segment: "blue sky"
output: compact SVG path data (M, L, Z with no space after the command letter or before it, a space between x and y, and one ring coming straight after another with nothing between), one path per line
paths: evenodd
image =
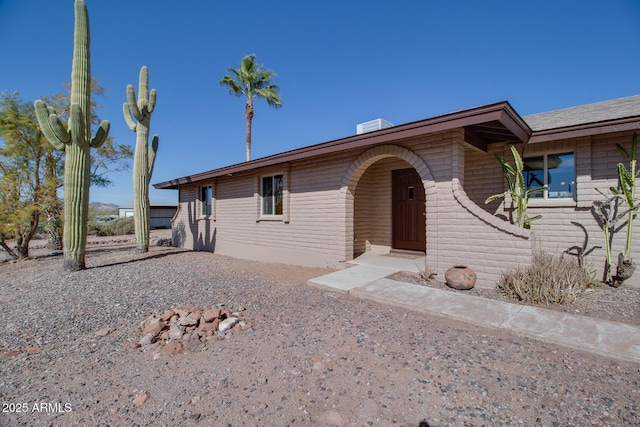
M237 67L244 54L256 53L258 61L278 74L274 82L280 86L284 107L275 111L263 101L256 102L253 129L252 159L355 134L356 124L381 117L396 125L507 99L521 115L640 94L640 0L547 0L535 1L491 0L297 1L243 2L147 0L86 0L90 17L92 74L110 91L98 101L103 107L98 115L111 122L111 134L119 144L135 145L135 134L128 129L122 113L126 84L133 84L137 93L140 66L149 66L150 86L159 92L150 130L161 137L152 184L245 161L245 136L244 99L232 97L218 82L229 67ZM73 0L0 0L0 91L19 92L23 101L63 91L63 82L70 80L73 39ZM91 201L120 204L133 200L131 172L109 175L115 185L105 189L91 188ZM177 192L151 189L151 201L166 202L177 201Z

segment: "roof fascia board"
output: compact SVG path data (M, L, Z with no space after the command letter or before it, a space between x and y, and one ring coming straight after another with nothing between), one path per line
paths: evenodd
M510 131L522 142L527 142L530 138L532 134L532 130L522 118L515 111L511 106L507 103L508 108L503 109L502 114L499 120L506 128Z
M635 130L640 130L640 116L635 116L626 118L612 120L558 128L539 131L534 131L528 143L533 144L555 140L573 138L610 133Z
M515 111L507 101L487 105L392 127L300 148L250 161L159 183L152 185L157 189L176 189L181 185L205 180L282 163L358 148L410 138L493 121L498 121L502 123L521 140L526 141L531 131L524 121Z

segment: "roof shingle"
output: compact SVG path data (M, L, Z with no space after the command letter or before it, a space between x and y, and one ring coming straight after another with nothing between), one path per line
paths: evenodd
M630 117L636 116L640 116L640 95L627 97L552 111L524 116L522 117L533 131L537 131L561 128L565 127Z

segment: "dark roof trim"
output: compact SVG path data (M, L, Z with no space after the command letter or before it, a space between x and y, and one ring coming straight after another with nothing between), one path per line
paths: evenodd
M609 133L636 130L640 130L640 116L633 116L624 118L608 120L583 124L538 131L534 131L529 139L528 143L539 143L553 140L573 138Z
M496 103L444 115L363 134L356 135L319 144L309 146L234 165L154 184L156 189L176 189L181 185L278 164L351 149L365 147L453 129L469 127L497 121L516 139L522 142L526 142L531 134L531 130L524 120L519 116L507 101Z

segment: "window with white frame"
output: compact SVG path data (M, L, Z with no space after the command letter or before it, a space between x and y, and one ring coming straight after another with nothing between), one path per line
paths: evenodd
M526 157L523 159L524 163L524 169L523 173L526 190L547 187L544 191L530 193L530 198L547 199L575 198L575 157L573 152L565 152L563 153L552 153Z
M262 200L261 205L261 215L265 216L283 215L283 177L282 173L277 175L267 176L262 177L261 184L261 196Z
M205 186L201 187L200 202L201 200L201 215L207 217L211 216L212 212L213 186L209 185L210 186Z

